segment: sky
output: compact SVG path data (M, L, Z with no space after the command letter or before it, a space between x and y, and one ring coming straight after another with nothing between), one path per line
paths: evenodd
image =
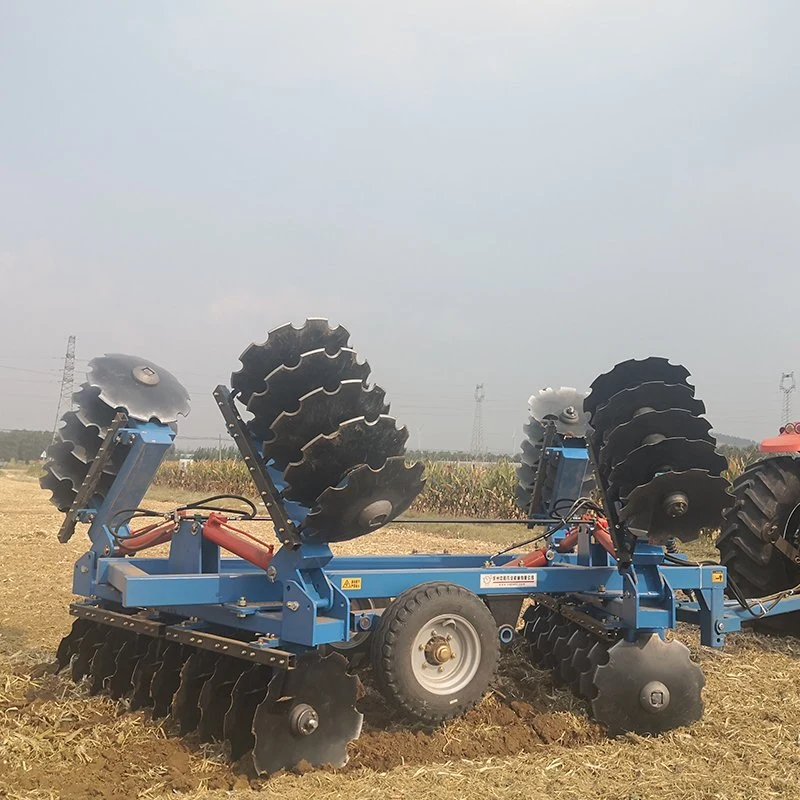
M186 450L224 431L210 391L229 379L244 348L280 324L319 315L345 325L417 448L468 449L472 435L475 384L484 383L484 445L499 452L518 448L530 393L547 386L587 387L595 377L626 358L660 355L687 366L716 431L757 439L774 433L781 420L780 373L800 369L800 191L800 52L796 45L800 5L787 1L519 2L260 2L191 0L164 2L0 2L0 428L53 428L67 336L76 335L79 380L90 358L108 352L134 353L165 366L188 386L194 408L180 428Z

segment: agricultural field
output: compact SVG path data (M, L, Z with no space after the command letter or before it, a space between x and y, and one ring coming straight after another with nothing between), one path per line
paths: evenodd
M800 642L745 633L730 637L724 652L701 647L691 628L677 631L705 671L705 717L699 724L654 739L632 735L612 741L589 719L584 704L528 662L521 647L513 646L505 655L491 694L465 718L428 732L388 711L365 677L364 733L351 747L351 760L345 768L256 779L244 763L228 765L220 748L175 737L168 721L153 722L145 712L125 713L124 704L89 695L87 688L47 669L59 641L72 624L68 612L73 562L86 547L80 529L71 542L60 546L54 538L61 519L29 470L0 471L0 797L5 798L230 798L282 797L286 800L341 797L447 800L458 798L527 798L646 800L653 798L733 800L800 797L800 692L797 685ZM337 552L383 553L492 551L514 539L515 528L416 528L397 524L337 548ZM504 497L494 478L483 478L478 496L465 500L465 493L441 491L443 500L415 509L423 513L458 514L511 513L490 499ZM199 488L165 475L149 501L166 509ZM713 555L711 540L704 540L695 555ZM265 523L251 528L269 537Z

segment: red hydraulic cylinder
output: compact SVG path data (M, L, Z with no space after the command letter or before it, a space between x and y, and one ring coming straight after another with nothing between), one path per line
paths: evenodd
M262 569L266 570L271 562L274 552L274 546L266 544L247 532L229 525L226 517L222 514L213 512L203 524L202 535L222 548L232 553Z

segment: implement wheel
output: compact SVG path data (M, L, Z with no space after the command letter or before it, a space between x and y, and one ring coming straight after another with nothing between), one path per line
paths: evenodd
M421 721L434 724L463 714L480 701L494 676L499 656L499 641L496 622L484 602L464 588L445 582L431 582L408 589L395 599L384 612L372 637L372 661L377 684L387 698Z
M725 512L722 532L717 542L722 564L727 567L730 578L747 598L767 596L800 584L800 564L796 564L775 547L774 541L783 538L796 547L800 546L800 460L787 456L764 459L748 467L732 485L736 503ZM766 631L790 633L800 636L800 612L773 617L758 623L757 627Z

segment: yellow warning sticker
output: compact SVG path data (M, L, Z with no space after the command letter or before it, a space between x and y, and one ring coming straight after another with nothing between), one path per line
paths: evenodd
M345 577L347 578L342 578L341 585L342 590L346 591L351 590L360 590L362 587L362 577Z
M719 570L714 570L711 575L712 583L724 583L725 579L724 571Z

